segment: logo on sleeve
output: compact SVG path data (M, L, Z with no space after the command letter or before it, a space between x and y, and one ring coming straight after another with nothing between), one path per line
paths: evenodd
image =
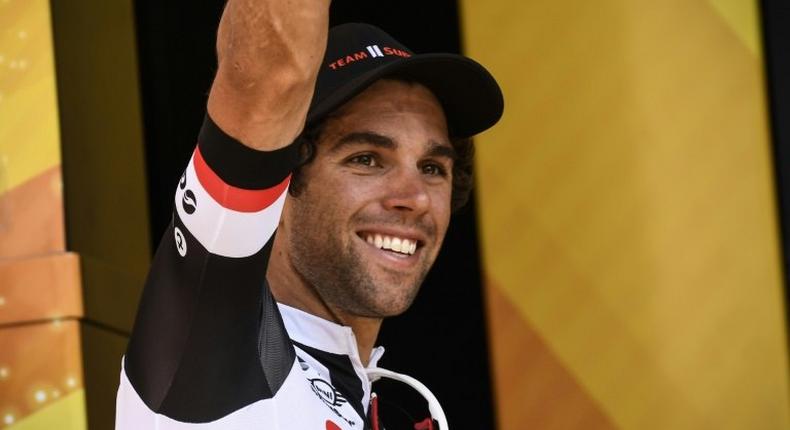
M182 202L182 206L185 212L190 215L194 213L196 209L197 204L195 194L189 189L184 192Z
M180 256L183 257L187 254L187 247L185 238L181 231L178 227L174 227L174 231L176 248Z

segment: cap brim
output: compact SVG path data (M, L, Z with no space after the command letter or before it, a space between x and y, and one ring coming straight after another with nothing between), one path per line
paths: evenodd
M471 59L460 55L443 54L419 54L375 68L345 83L321 100L316 100L307 117L307 124L313 124L360 93L378 79L390 77L419 82L431 90L435 95L443 107L448 124L449 134L454 137L470 137L492 127L502 116L504 105L503 95L495 79L483 66Z

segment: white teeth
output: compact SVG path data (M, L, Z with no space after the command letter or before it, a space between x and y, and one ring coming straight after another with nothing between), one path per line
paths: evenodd
M396 252L411 255L415 253L417 248L417 242L409 239L399 238L397 237L383 236L379 234L367 234L365 237L366 242L380 249L390 250Z

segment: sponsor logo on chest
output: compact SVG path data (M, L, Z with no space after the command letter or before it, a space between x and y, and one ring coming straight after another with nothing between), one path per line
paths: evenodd
M328 373L324 374L320 372L301 357L297 356L297 359L309 385L310 390L315 394L318 399L332 411L336 422L342 422L343 426L336 428L341 429L349 428L352 429L361 429L363 425L363 420L349 402L345 395L332 385ZM338 424L331 423L336 426Z

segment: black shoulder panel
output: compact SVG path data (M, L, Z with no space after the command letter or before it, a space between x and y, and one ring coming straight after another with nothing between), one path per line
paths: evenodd
M258 342L259 360L271 392L276 393L283 384L291 369L295 358L294 348L284 326L281 315L267 283L263 295L263 301L261 311L260 328Z
M147 280L126 358L126 373L137 392L151 410L177 420L188 422L206 422L216 420L256 401L272 397L281 386L293 363L294 354L277 309L265 284L265 265L271 252L272 240L255 255L245 258L228 258L208 253L181 223L176 213L167 234L173 239L163 238ZM179 234L185 240L188 252L184 258L176 250L176 238Z

